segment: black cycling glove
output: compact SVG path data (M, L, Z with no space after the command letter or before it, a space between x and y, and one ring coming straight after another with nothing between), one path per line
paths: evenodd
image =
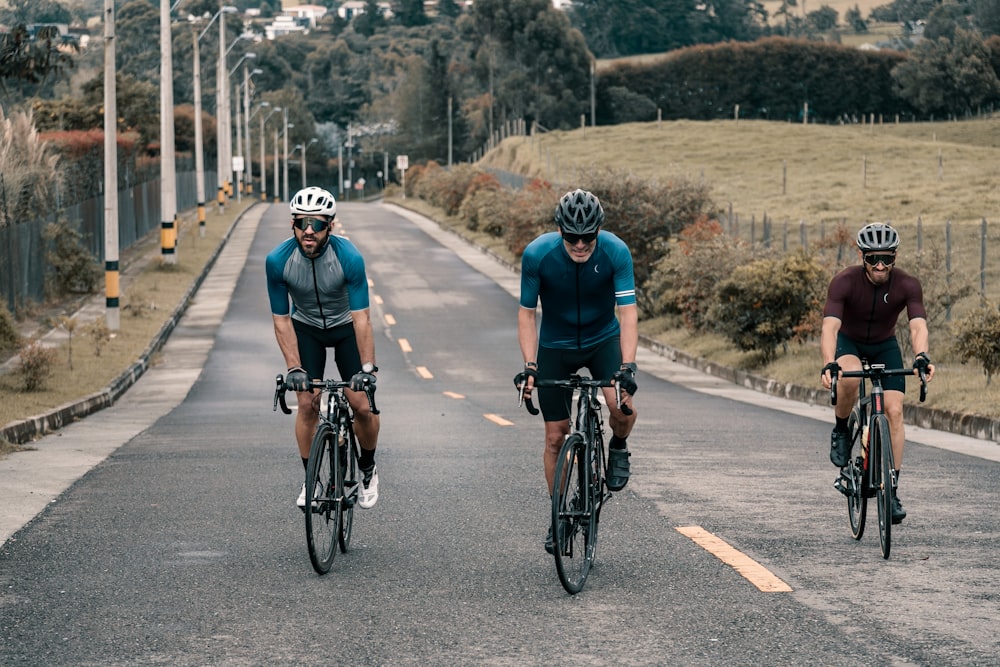
M913 367L919 371L927 372L928 368L932 363L929 357L926 353L922 352L915 356Z
M308 374L303 368L299 367L288 369L284 384L290 389L297 392L310 390Z
M352 390L357 392L364 391L370 386L372 394L375 391L376 377L373 373L367 373L363 371L360 371L353 375L350 381L350 387Z
M616 372L613 378L623 391L630 395L634 395L637 390L637 385L635 379L635 375L637 368L636 363L623 363L619 371Z
M842 369L838 363L834 361L827 364L821 369L821 378L828 370L831 376L831 380L835 380L838 376Z
M530 365L526 364L524 370L516 375L513 381L516 388L521 389L522 385L524 385L529 377L537 381L537 368L534 364Z

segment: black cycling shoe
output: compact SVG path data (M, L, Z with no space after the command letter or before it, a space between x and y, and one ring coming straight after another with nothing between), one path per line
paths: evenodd
M553 537L551 525L550 525L545 539L544 546L546 552L551 555L554 552Z
M831 434L831 441L830 460L836 466L842 468L848 464L850 455L851 443L850 433L847 431L841 431L834 429Z
M611 491L620 491L627 485L630 475L630 465L629 461L630 453L627 449L619 449L609 448L608 472L606 480L606 484Z
M891 514L891 520L892 524L900 524L906 516L906 512L903 508L899 499L898 496L894 495Z

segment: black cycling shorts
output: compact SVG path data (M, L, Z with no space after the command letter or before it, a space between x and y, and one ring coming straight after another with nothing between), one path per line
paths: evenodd
M861 359L867 359L870 364L885 364L886 369L904 368L899 344L897 339L893 337L879 343L869 344L857 343L838 332L836 350L836 359L846 355L853 355ZM905 392L906 385L905 376L891 376L883 378L882 384L884 389Z
M614 336L596 345L581 349L558 349L539 347L537 359L538 367L537 375L539 379L565 379L585 367L594 379L610 379L621 367L621 358L620 336ZM572 391L566 389L550 388L537 388L538 402L545 422L568 420L571 413Z
M347 380L362 369L353 322L328 329L322 329L297 321L293 317L292 321L297 338L301 365L306 371L310 379L324 379L327 359L327 348L333 348L338 371L342 380Z

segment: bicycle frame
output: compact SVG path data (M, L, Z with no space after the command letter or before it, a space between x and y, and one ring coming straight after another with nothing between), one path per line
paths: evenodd
M884 407L883 378L895 376L920 375L920 402L926 400L926 377L922 370L913 368L886 369L884 364L870 364L867 359L862 359L862 369L858 371L841 371L840 378L859 378L858 400L849 417L852 450L857 443L860 449L857 457L851 458L843 469L834 486L847 496L849 518L853 537L859 541L864 531L868 497L877 497L878 509L880 546L883 558L888 558L891 546L891 515L894 502L895 486L891 431ZM834 376L831 383L831 403L836 406L838 377ZM870 393L866 395L865 379L871 383Z

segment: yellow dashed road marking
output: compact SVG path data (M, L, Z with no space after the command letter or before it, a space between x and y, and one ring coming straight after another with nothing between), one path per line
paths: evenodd
M384 319L387 325L392 326L396 325L396 321L395 318L390 314L385 314Z
M495 414L488 413L483 415L486 419L500 426L512 426L514 422L511 422Z
M409 343L407 339L403 338L398 339L398 343L400 347L402 352L407 353L412 352L412 348Z
M374 302L378 305L382 305L383 303L383 299L378 295L374 295L373 298Z
M449 391L446 391L442 393L444 396L455 399L463 399L466 397L461 394Z
M676 527L677 531L684 535L734 569L738 573L763 592L791 592L792 588L764 567L745 554L736 549L718 537L698 526L689 526L685 527Z
M424 366L417 366L415 370L421 378L426 379L432 379L433 377L432 373Z

